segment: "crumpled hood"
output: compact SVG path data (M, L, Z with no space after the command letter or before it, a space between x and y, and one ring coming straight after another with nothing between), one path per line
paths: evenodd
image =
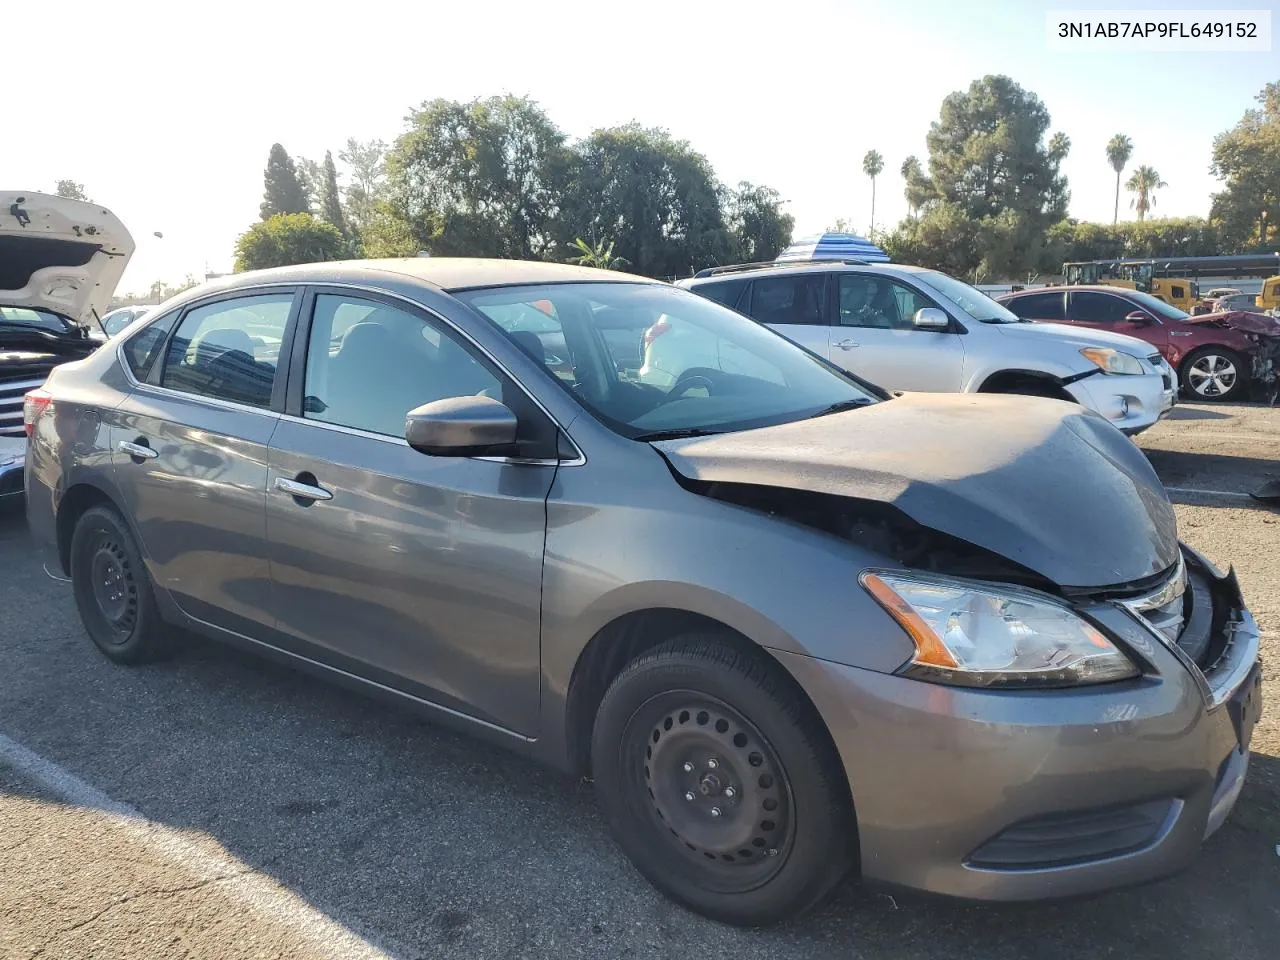
M1196 325L1220 325L1245 332L1280 338L1280 321L1265 314L1242 311L1227 311L1193 316L1181 322Z
M771 486L876 501L892 505L918 523L996 553L1064 587L1087 588L1114 586L1146 578L1172 567L1178 556L1175 515L1159 480L1140 450L1102 417L1061 401L1004 395L907 394L899 398L852 411L762 429L654 443L678 473L692 480Z
M133 239L118 217L100 205L27 191L0 191L0 304L51 311L87 327L96 328L96 318L106 314L108 304L136 247Z
M1066 324L1036 321L1028 323L1006 324L995 325L995 329L1006 336L1031 339L1048 339L1073 345L1078 348L1091 347L1111 348L1142 358L1157 352L1155 347L1139 338L1108 331Z

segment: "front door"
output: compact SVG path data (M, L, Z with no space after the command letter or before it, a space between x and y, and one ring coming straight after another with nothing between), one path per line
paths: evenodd
M145 370L145 379L118 408L108 413L115 475L150 562L153 579L190 616L238 632L259 633L258 626L270 623L270 589L264 537L267 446L279 418L273 410L273 394L282 402L283 388L276 375L295 298L293 289L202 302L185 310L161 355Z
M411 307L337 292L314 296L297 416L283 417L268 452L269 488L266 523L279 642L302 654L464 714L525 735L535 735L539 695L540 602L547 499L557 464L427 456L414 450L402 439L407 411L442 397L485 394L507 402L521 416L516 387L440 320Z
M915 327L912 320L917 310L938 305L915 289L889 277L866 272L850 272L838 274L835 308L835 324L830 330L830 360L865 379L891 390L935 392L956 392L961 389L964 359L963 338L955 332L924 330Z

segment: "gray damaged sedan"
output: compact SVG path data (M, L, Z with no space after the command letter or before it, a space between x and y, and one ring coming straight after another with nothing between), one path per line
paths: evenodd
M637 868L668 896L704 914L739 925L776 921L812 905L852 870L868 881L981 900L1023 900L1087 893L1162 876L1188 865L1232 808L1245 777L1250 736L1261 709L1258 631L1235 582L1177 539L1174 512L1145 457L1101 416L1057 400L987 395L888 395L717 303L643 278L549 264L425 259L302 266L239 276L173 300L86 359L61 366L25 401L29 524L67 576L88 635L109 659L132 664L161 655L185 626L384 697L594 780L609 826ZM688 328L717 347L659 387L640 375L652 329Z

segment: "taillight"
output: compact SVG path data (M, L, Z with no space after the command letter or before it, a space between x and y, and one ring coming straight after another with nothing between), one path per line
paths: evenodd
M42 388L38 388L25 394L24 399L24 425L25 433L29 438L33 435L35 422L46 410L52 404L53 396Z
M643 348L647 350L657 338L671 329L671 326L665 318L661 318L646 329L643 335Z

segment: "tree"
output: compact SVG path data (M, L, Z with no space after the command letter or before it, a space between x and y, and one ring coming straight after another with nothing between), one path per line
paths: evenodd
M723 200L724 219L730 235L731 257L738 262L761 262L773 259L790 244L794 227L794 217L783 212L779 194L773 189L743 181L734 189L726 191Z
M1229 240L1235 249L1251 247L1261 250L1280 249L1280 230L1277 226L1277 217L1280 213L1280 82L1268 84L1255 98L1262 108L1248 110L1236 127L1214 138L1212 172L1226 183L1225 189L1213 197L1211 218L1221 224L1225 240Z
M324 178L323 169L320 163L305 157L297 156L294 160L297 175L308 204L308 212L316 213L321 210L321 194Z
M624 258L613 255L614 242L599 241L590 245L581 238L576 238L571 245L572 249L577 251L577 255L568 257L569 262L601 269L621 269L627 262Z
M1116 175L1115 204L1113 219L1113 224L1118 223L1118 212L1122 171L1132 155L1133 149L1132 142L1128 136L1121 134L1115 134L1106 145L1106 157Z
M1139 222L1144 220L1146 212L1155 205L1155 191L1160 188L1168 187L1166 183L1160 179L1158 172L1152 167L1148 165L1142 165L1137 168L1126 183L1126 189L1135 194L1134 198L1131 202L1131 206L1136 210Z
M60 197L87 202L92 202L85 191L84 185L69 179L63 179L56 182L55 190L55 194Z
M923 184L927 183L918 158L913 155L906 158L900 168L900 173L906 185L904 192L908 201L908 215L913 217L917 209L917 204L913 202L915 195L921 192Z
M316 218L308 212L277 214L254 224L239 237L236 244L235 268L237 272L294 264L341 259L347 252L346 241L334 226Z
M1051 118L1040 99L1005 76L987 76L945 98L940 114L928 133L929 175L907 185L908 204L922 212L920 227L903 231L897 241L927 252L931 256L963 267L953 272L969 276L981 267L988 276L1021 276L1039 266L1044 255L1047 229L1065 216L1069 192L1059 167L1071 147L1068 137L1058 132L1045 141ZM973 244L993 244L990 257L982 245L946 251L934 247L942 222ZM945 213L930 218L933 207L946 207Z
M281 144L275 143L271 148L264 174L264 199L260 208L261 219L265 221L278 214L296 214L309 212L309 202L294 163Z
M344 193L344 217L350 231L363 239L363 234L374 218L375 206L382 197L386 178L386 144L378 139L363 142L348 137L345 149L339 152L339 160L348 167L349 181Z
M864 154L863 163L863 172L871 179L872 187L871 216L871 222L868 234L869 238L874 239L875 225L875 193L876 179L884 168L884 161L882 155L874 149Z
M417 247L438 255L486 256L537 259L550 254L551 226L556 214L565 161L564 136L532 100L505 95L463 103L437 99L411 111L408 131L398 139L387 160L389 210L403 220Z
M347 232L342 210L336 169L331 151L326 151L319 198L320 215L345 236Z
M687 142L675 140L664 130L631 125L594 131L587 139L575 145L570 158L558 222L558 238L566 245L578 236L594 241L606 236L614 239L618 252L628 260L637 274L665 278L686 276L695 268L734 258L734 240L724 220L721 199L722 191L706 158L692 149Z

